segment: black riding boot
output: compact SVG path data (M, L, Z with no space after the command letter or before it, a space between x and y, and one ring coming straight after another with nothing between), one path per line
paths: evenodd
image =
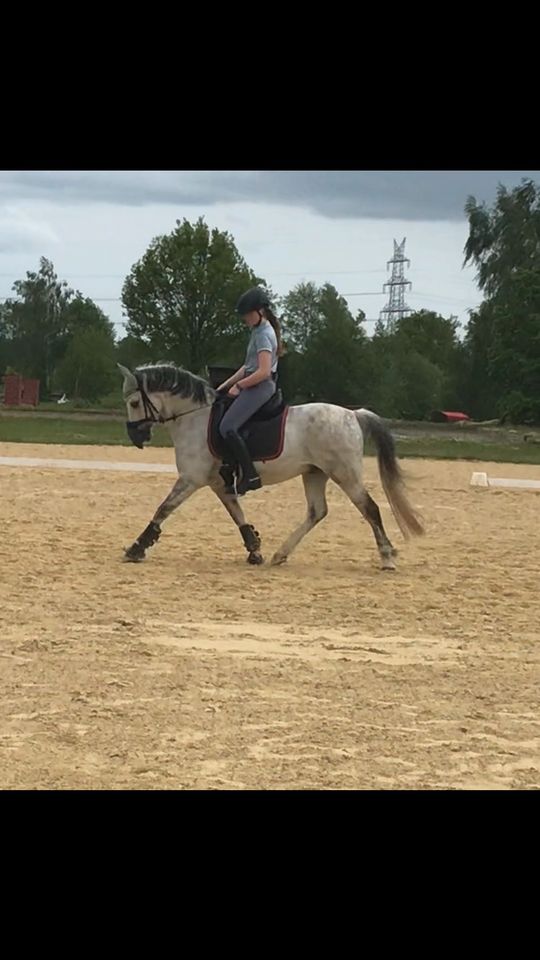
M254 466L245 442L239 434L234 431L229 431L226 436L226 441L229 448L233 454L235 459L241 465L242 476L235 489L229 490L227 492L236 492L239 496L250 491L259 489L262 485L261 480Z

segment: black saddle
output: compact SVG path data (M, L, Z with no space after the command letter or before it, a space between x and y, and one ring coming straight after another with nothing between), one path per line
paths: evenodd
M286 418L289 407L284 403L282 391L278 388L273 396L240 428L239 433L244 440L253 461L264 461L274 459L282 455ZM226 395L217 398L213 405L210 415L208 429L208 445L212 455L221 460L229 458L229 451L219 432L219 426L224 415L235 399Z

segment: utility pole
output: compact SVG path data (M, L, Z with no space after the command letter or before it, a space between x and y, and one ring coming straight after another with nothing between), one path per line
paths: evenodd
M380 319L386 322L388 332L394 329L398 320L412 312L405 302L405 291L407 287L411 288L413 284L405 278L404 269L406 262L410 267L410 260L406 258L404 252L406 239L405 237L399 245L394 238L394 256L387 264L387 269L392 264L391 280L384 284L383 291L389 290L389 298L387 303L380 313Z

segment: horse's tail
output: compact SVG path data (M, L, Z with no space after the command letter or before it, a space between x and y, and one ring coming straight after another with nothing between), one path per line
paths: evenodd
M365 435L371 437L375 444L377 452L379 470L383 488L395 518L404 537L408 537L409 533L416 535L422 535L424 530L419 517L410 503L406 494L403 476L396 456L394 438L379 416L365 408L354 411L359 424Z

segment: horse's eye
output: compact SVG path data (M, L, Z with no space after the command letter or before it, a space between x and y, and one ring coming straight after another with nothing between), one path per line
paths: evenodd
M130 401L130 407L136 409L139 405L139 400L134 400Z

